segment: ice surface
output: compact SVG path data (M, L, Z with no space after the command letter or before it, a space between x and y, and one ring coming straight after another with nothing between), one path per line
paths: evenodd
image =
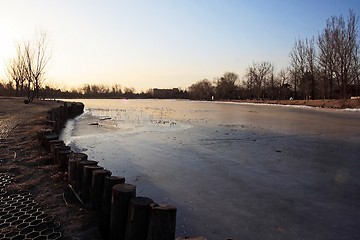
M167 100L82 100L86 107L85 113L67 125L63 138L75 148L88 154L90 158L98 161L100 165L112 171L114 175L125 176L128 182L137 184L137 195L151 197L155 202L175 205L178 209L177 220L177 236L205 236L209 239L224 239L228 238L243 239L350 239L360 235L358 224L360 220L360 158L360 112L337 111L313 108L294 108L274 106Z

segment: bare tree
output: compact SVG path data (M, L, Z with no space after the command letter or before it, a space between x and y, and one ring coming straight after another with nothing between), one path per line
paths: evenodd
M113 86L112 84L111 91L114 96L116 96L121 95L122 93L121 85L119 84L114 84Z
M358 19L355 14L354 11L350 10L346 22L342 15L338 17L334 16L327 20L326 27L318 39L318 45L320 50L319 61L323 76L327 81L327 85L332 95L334 86L333 80L335 79L342 98L347 98L349 95L349 86L354 84L358 81L359 75L359 52L358 31L357 27Z
M278 88L277 99L289 99L291 91L289 82L290 76L290 72L287 68L279 71L276 77L279 87Z
M253 99L255 95L254 91L255 79L257 77L256 75L255 70L251 65L247 70L246 72L245 79L243 82L243 86L244 85L246 90L250 93L248 97L251 99Z
M250 66L247 71L246 76L248 84L248 88L251 87L253 88L253 94L259 99L263 98L264 96L264 88L265 86L269 81L271 85L271 79L273 79L273 77L274 65L269 62L264 61L259 63L254 63L253 66Z
M280 87L280 83L276 77L274 75L274 69L273 66L270 70L269 77L267 81L265 81L265 85L267 85L267 88L265 88L267 92L266 97L267 97L273 100L275 99L277 94L276 95L277 89L281 88Z
M207 79L204 79L200 81L191 85L188 89L188 91L190 98L200 100L211 100L214 95L214 87L213 87L211 82Z
M215 88L216 98L219 99L236 99L238 98L237 94L238 90L237 92L238 87L237 87L236 83L238 79L238 75L236 73L230 72L225 72L224 75L215 81Z
M310 38L312 39L307 39L305 40L306 58L306 66L305 81L307 82L309 94L310 94L309 98L316 99L317 97L317 90L316 67L316 57L315 42L314 38Z
M32 65L32 61L33 57L32 55L30 42L24 42L23 45L23 52L25 64L25 70L26 86L26 90L27 98L30 100L32 100L33 96L32 92L31 94L33 87L33 82Z
M354 63L353 69L354 81L355 92L353 93L357 96L359 96L360 94L360 57L359 44L357 44L356 49L357 56L355 57L354 58L355 62Z
M24 42L25 57L25 61L27 66L28 80L28 84L29 90L32 82L35 93L35 97L39 98L39 90L43 81L45 80L46 67L51 57L48 51L48 47L47 36L45 32L41 32L36 34L35 42L32 44L29 42Z
M334 35L333 31L334 27L332 26L334 22L328 18L326 25L326 27L323 31L318 37L317 46L318 44L319 54L317 62L319 66L319 74L322 80L322 93L324 98L334 98L335 73L336 60L335 57L336 56L334 39L333 35Z
M33 98L35 94L31 94L33 90L38 99L40 90L42 84L45 79L46 67L51 57L48 51L47 42L47 37L45 33L37 33L34 42L26 41L17 44L16 47L17 52L15 57L11 59L6 67L9 80L13 81L15 84L16 95L19 95L19 89L22 97L24 88L26 88L26 94L29 100Z
M25 62L22 45L17 43L16 48L17 52L15 57L10 59L8 64L6 66L6 73L9 80L9 81L13 81L15 85L15 95L18 96L23 96L24 84L25 79L26 81L26 67Z
M302 40L300 39L295 41L293 48L290 53L290 61L291 71L293 75L293 79L296 80L295 89L295 93L298 87L299 87L304 99L316 98L316 81L315 77L316 69L316 58L315 43L314 38L310 38L312 39L308 39Z
M292 99L298 99L298 95L299 83L299 72L298 74L297 69L291 68L289 68L289 83L291 84L293 91Z

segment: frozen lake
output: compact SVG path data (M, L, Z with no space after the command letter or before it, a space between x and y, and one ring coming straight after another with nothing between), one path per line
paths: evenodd
M174 205L178 208L177 217L177 236L204 236L211 240L232 238L237 239L357 239L360 235L360 113L341 110L241 104L168 100L78 100L85 104L86 109L84 114L68 123L62 137L73 148L88 154L90 159L97 160L101 166L112 171L114 175L124 176L128 182L137 185L137 195L150 197L157 203Z

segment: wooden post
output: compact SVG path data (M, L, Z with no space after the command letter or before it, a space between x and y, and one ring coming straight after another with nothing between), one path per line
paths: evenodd
M85 204L90 202L91 194L92 176L93 171L96 170L102 170L103 168L104 167L96 166L84 166L83 177L82 192L82 196L81 194L82 199Z
M176 213L177 209L175 207L167 205L159 205L155 204L151 206L150 211L149 223L148 236L147 240L174 240L175 236L176 224Z
M64 146L58 145L60 146L56 146L55 149L55 158L54 163L57 165L59 165L59 152L62 151L66 150L70 150L72 149L68 146Z
M135 197L130 199L129 209L128 212L128 217L126 231L126 240L140 240L147 239L148 231L149 219L150 205L154 203L152 199L145 197Z
M53 147L54 146L64 144L65 145L63 141L64 140L52 140L50 141L49 142L49 150L50 154Z
M53 140L58 140L59 138L60 137L56 134L46 134L43 139L43 145L47 151L50 151L50 146L49 142Z
M42 144L43 142L44 136L48 134L51 134L52 133L52 129L46 128L48 129L41 129L41 130L37 132L38 139Z
M86 161L88 157L87 154L83 153L72 153L69 159L68 166L68 180L71 184L76 185L76 181L77 167L78 162L82 161Z
M54 129L55 127L56 122L51 120L47 120L46 123L47 126L50 126L50 128Z
M68 167L68 163L69 157L72 152L69 148L68 150L62 150L58 152L58 165L61 170L66 170Z
M104 188L104 181L106 176L111 176L111 171L107 170L94 170L92 174L92 190L91 199L92 207L96 210L100 211L101 209L103 196Z
M56 164L56 148L65 147L65 143L62 141L63 142L59 142L59 144L54 144L50 145L51 151L51 159L53 160L53 164Z
M80 159L74 158L70 158L68 164L68 180L71 184L76 185L76 178L77 168L77 164L82 160Z
M84 153L74 153L72 156L72 158L81 159L79 160L84 161L88 160L88 155Z
M111 208L112 191L112 187L117 184L120 184L125 183L125 178L121 176L106 176L104 180L104 188L102 204L102 210L99 215L99 225L104 237L104 239L109 239L110 226Z
M123 184L118 184L113 186L112 191L111 219L110 222L110 240L124 240L125 238L126 227L128 214L129 203L131 198L136 196L136 187L137 186L125 183Z
M77 166L76 179L76 183L77 189L80 193L82 191L83 173L85 165L86 166L95 166L99 163L96 161L86 160L88 161L82 161L78 162Z

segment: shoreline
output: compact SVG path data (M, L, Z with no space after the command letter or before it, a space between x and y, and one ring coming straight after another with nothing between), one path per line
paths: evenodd
M72 172L69 166L71 149L60 151L56 158L49 152L50 146L58 144L58 135L64 129L66 121L83 113L84 104L65 101L46 101L36 100L30 104L25 104L22 98L0 98L0 114L0 127L8 130L0 136L0 148L5 150L0 153L0 175L10 176L12 182L1 189L1 206L6 205L6 209L12 206L7 204L7 199L17 198L21 193L29 197L35 206L39 206L34 214L26 211L20 200L20 206L10 212L3 209L1 217L6 219L0 230L0 238L10 236L32 238L38 236L43 238L49 236L53 239L107 239L108 233L113 237L126 233L124 229L133 226L132 234L136 234L135 231L140 231L143 227L132 220L130 225L127 219L123 222L116 217L111 217L111 225L103 225L105 220L99 213L94 204L94 195L89 198L92 185L88 185L89 177L85 180L93 166L102 172L108 172L113 180L123 179L123 184L116 185L118 189L116 194L125 194L130 186L134 189L134 198L136 185L128 184L122 176L111 176L111 172L97 165L97 161L83 161L79 159L72 159L72 161L84 163L84 177L82 182L81 199L71 186L73 183L67 170ZM156 239L167 236L175 239L176 207L157 203L148 197L149 211L149 234L149 239ZM143 197L136 197L130 211L137 211L137 204L144 204ZM111 202L111 215L116 211L115 216L123 217L127 215L120 215L119 209L113 210L114 203ZM80 187L79 178L76 178L75 187ZM136 221L143 221L137 219L146 218L146 212L142 217L138 216ZM38 219L39 214L47 219L43 221ZM115 205L123 204L119 198ZM171 215L172 221L166 218L167 214ZM96 163L94 166L86 165L91 162ZM47 225L56 226L51 229L52 233ZM106 184L98 184L103 189ZM113 222L121 227L113 227ZM78 201L74 199L76 194Z
M80 205L66 203L64 199L64 192L67 187L66 178L66 174L53 164L49 154L44 148L41 143L37 138L37 133L42 129L47 127L47 122L46 117L48 111L61 106L64 102L35 100L30 104L24 104L23 98L12 98L0 97L0 126L2 130L0 136L0 173L14 176L13 181L3 189L9 194L15 194L21 192L30 193L36 204L40 204L43 211L52 217L54 222L59 222L60 226L58 230L62 235L62 239L68 240L75 239L101 239L96 217L94 212L81 207ZM11 231L5 228L0 231L2 232Z
M45 211L54 215L54 220L61 223L61 231L63 235L62 239L101 239L96 216L94 212L81 207L80 205L68 204L63 200L64 189L67 189L66 173L58 169L57 165L52 165L50 156L42 146L40 141L38 141L36 135L38 131L46 127L46 116L49 110L61 106L64 102L50 101L35 101L28 105L24 104L22 98L0 98L0 125L7 121L8 125L4 125L9 131L4 134L0 134L0 173L9 173L15 175L14 182L6 188L10 192L26 191L31 193L37 203L41 203L46 206ZM269 104L267 101L247 101L243 103L258 104ZM340 109L333 106L326 108ZM242 101L227 101L230 102L244 102ZM280 104L278 102L270 104ZM298 106L301 102L305 102L300 100ZM7 105L5 108L3 104Z
M116 100L83 100L89 111L85 118L81 117L76 124L79 130L74 132L72 143L84 150L92 159L101 161L100 165L122 175L139 186L138 190L143 194L179 207L178 230L177 235L204 236L214 239L226 239L230 237L257 236L262 239L267 235L292 238L298 236L310 236L320 239L319 232L337 235L347 232L346 236L356 233L345 226L353 224L339 224L343 230L334 230L322 225L321 217L330 218L326 225L336 224L335 216L346 218L348 214L336 212L342 208L353 210L341 204L342 197L329 200L325 197L328 192L337 191L341 196L348 193L347 186L355 183L356 177L349 173L349 182L341 186L334 184L332 175L342 168L346 169L356 163L354 158L358 148L351 148L356 144L359 114L340 110L313 108L300 108L260 105L197 101L157 100L149 100L120 102ZM160 118L166 122L186 123L192 125L191 129L183 131L163 131L165 126L158 129L140 131L134 127L129 130L130 134L107 129L107 121L100 122L104 116L113 117L114 121L121 120L119 128L125 128L132 124L141 128ZM299 221L290 225L285 223L292 221L293 217L311 215L313 212L317 215L312 221L307 222ZM326 214L316 202L325 202L335 209ZM306 203L307 207L306 211L292 208L293 203ZM286 231L279 234L273 226L279 226ZM287 214L277 209L291 209L291 215ZM99 121L100 126L92 126L87 124ZM284 198L293 199L293 202L282 202ZM252 227L262 229L262 233L255 231ZM206 195L216 188L216 194ZM271 189L270 198L266 199L269 193L267 189ZM310 200L306 199L308 195L315 196ZM112 111L121 108L121 113ZM293 186L298 190L292 193ZM266 198L258 199L259 194ZM212 206L221 206L221 210L216 208ZM146 114L140 111L146 108ZM257 209L264 213L259 215ZM312 231L317 227L320 231ZM212 209L211 213L205 209ZM307 231L298 231L303 228Z
M239 103L248 104L246 103L253 104L266 104L273 105L296 106L305 106L317 108L340 109L360 109L360 99L333 99L311 100L248 100L250 99L244 100L215 100L211 101L201 100L197 100L177 98L162 99L154 98L142 98L144 99L138 98L140 99L128 99L131 100L145 100L149 99L156 100L176 100L195 101L216 102ZM76 100L80 101L86 99L94 100L98 99L101 100L105 99L124 100L124 98L81 98ZM73 100L72 98L67 99L66 98L62 101Z
M338 109L359 109L360 111L360 100L348 99L335 100L335 99L329 99L324 100L233 100L223 101L226 102L242 103L247 104L245 103L254 104L263 104L276 105L297 106L303 106L319 108Z

